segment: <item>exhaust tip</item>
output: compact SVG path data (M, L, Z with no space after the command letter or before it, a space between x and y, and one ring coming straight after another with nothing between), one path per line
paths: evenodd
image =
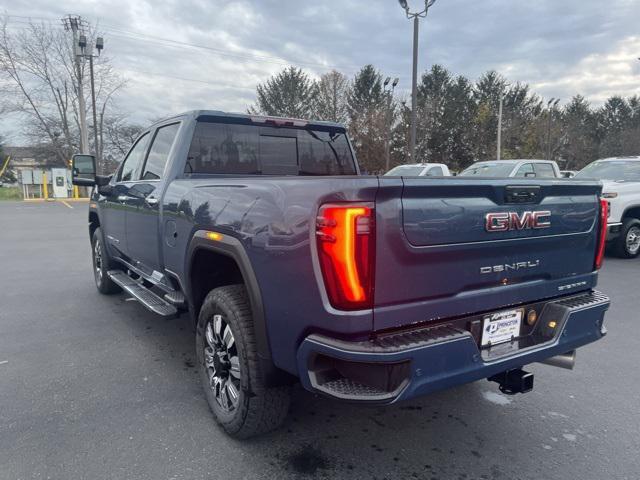
M559 355L549 358L538 363L540 363L566 369L573 370L576 360L576 350L572 350L572 351Z

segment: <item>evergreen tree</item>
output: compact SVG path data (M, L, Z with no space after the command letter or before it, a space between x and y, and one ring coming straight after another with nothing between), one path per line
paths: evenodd
M366 65L356 75L353 81L351 89L347 98L347 110L349 118L349 129L354 147L362 170L369 173L378 173L384 169L386 129L388 128L388 96L383 92L382 75L371 65Z
M575 95L565 107L563 113L563 123L565 127L566 136L562 149L562 155L566 162L562 167L569 170L582 168L588 163L596 159L598 155L596 132L596 121L595 116L587 100L579 95Z
M257 85L257 104L249 109L250 113L266 115L307 119L313 117L315 88L314 83L305 72L298 68L290 66L261 84Z
M631 129L633 116L633 111L631 107L624 98L617 96L613 96L606 101L602 108L598 110L596 114L598 119L598 136L600 141L599 156L603 157L618 156L626 154L623 148L623 139L627 130Z
M481 160L496 159L497 125L497 120L500 96L505 93L507 82L501 75L494 71L489 71L481 76L475 85L473 95L477 107L474 125L474 142L475 148L474 157L476 161Z

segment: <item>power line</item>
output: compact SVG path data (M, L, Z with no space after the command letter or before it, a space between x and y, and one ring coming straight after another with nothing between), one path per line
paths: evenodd
M209 81L197 79L176 76L152 72L138 70L127 68L123 68L122 70L145 75L163 77L184 81L206 84L223 88L252 91L256 91L254 88L237 86L236 85L222 84L218 82Z
M104 23L98 23L99 28L109 32L113 35L131 40L143 41L149 43L164 46L168 46L192 48L204 50L217 55L241 60L274 64L284 66L303 66L327 69L337 69L350 71L354 72L360 69L360 66L352 65L339 65L327 64L319 62L310 62L297 60L293 61L278 57L267 55L259 55L247 53L235 52L225 49L221 49L200 44L190 43L130 30L121 27L114 24ZM31 16L0 14L0 16L19 19L12 22L28 25L30 20L38 20L45 21L52 23L57 20L52 18Z
M314 67L345 69L359 69L360 67L353 65L333 65L319 62L291 61L278 57L266 55L245 54L194 43L185 42L119 28L111 25L102 23L101 27L113 34L123 34L128 36L133 39L150 42L154 40L177 46L195 48L205 50L219 55L245 59L255 61L285 65L302 65Z

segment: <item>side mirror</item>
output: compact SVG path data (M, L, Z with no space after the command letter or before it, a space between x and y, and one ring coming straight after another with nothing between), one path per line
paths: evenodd
M93 155L77 154L72 157L72 184L79 186L94 186L96 183L96 171L95 158Z
M531 178L536 177L536 173L534 172L525 172L525 177L527 178Z

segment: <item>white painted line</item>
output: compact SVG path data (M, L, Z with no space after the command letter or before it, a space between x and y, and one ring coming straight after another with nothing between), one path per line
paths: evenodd
M67 207L71 209L73 209L73 208L70 204L63 200L61 200L61 204L62 203Z
M0 365L3 365L8 363L8 360L4 360L6 361L0 361Z

